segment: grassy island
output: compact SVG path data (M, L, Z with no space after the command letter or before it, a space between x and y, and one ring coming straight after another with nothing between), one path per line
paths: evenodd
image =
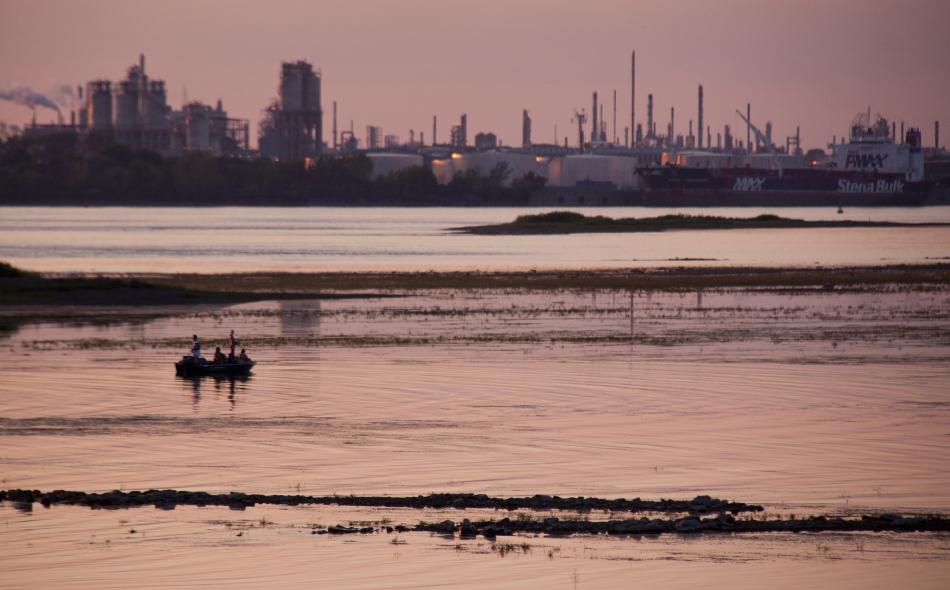
M612 232L654 232L676 230L770 229L781 228L899 227L942 226L946 223L907 223L878 221L832 220L809 221L782 217L770 214L765 214L749 218L739 218L699 215L677 214L640 218L613 218L602 216L589 216L569 211L556 211L547 213L520 216L510 223L452 228L454 232L485 235L516 235Z

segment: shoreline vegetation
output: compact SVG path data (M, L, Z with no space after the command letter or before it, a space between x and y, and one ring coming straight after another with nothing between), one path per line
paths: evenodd
M861 267L766 268L756 267L687 267L520 271L335 272L293 273L269 272L214 274L144 274L119 277L88 275L53 277L22 270L0 261L0 306L15 308L102 306L137 306L226 304L273 299L310 299L392 297L404 291L449 289L594 290L691 290L709 288L787 288L828 290L880 285L950 285L950 263Z
M690 500L670 500L612 499L539 495L528 497L496 498L481 494L450 493L408 497L372 496L316 496L249 494L234 492L219 494L173 490L124 491L116 490L104 493L59 490L48 492L15 489L0 491L0 501L10 502L21 510L30 512L35 502L49 509L53 505L85 506L94 509L127 509L148 506L171 511L178 506L223 506L240 511L262 504L286 506L327 505L390 508L435 509L476 509L544 511L560 510L578 514L563 514L561 518L547 514L533 515L527 511L499 519L428 522L422 521L414 525L344 526L313 526L310 534L365 534L425 532L471 538L479 536L489 539L522 533L558 536L607 534L624 536L669 534L795 532L950 532L950 520L941 514L907 515L892 513L865 514L855 517L812 515L798 518L794 515L769 517L762 506L698 496ZM616 513L648 513L639 518L614 518ZM592 511L603 511L610 519L598 520L592 518Z
M946 223L910 223L875 221L835 220L808 221L765 214L749 218L741 218L698 215L676 214L639 218L614 218L603 216L588 216L570 211L555 211L541 214L521 215L512 222L499 224L450 228L453 232L480 235L538 235L613 232L617 233L642 232L658 232L676 230L780 229L796 228L937 227L950 225Z
M547 179L531 173L517 179L508 165L500 164L491 170L458 172L445 186L440 184L428 167L414 166L383 175L373 174L373 161L362 152L339 157L321 156L309 162L278 162L266 157L240 158L193 153L177 157L165 157L153 152L132 150L107 135L92 133L87 136L64 134L30 138L16 136L0 143L0 206L401 206L526 206L532 193L543 189Z

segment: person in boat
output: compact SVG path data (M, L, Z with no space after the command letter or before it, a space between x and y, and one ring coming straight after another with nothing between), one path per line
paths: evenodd
M233 328L230 332L228 339L230 350L228 357L228 361L232 362L236 359L235 351L237 344Z
M242 348L240 352L239 358L240 362L246 363L251 361L250 360L250 359L246 353L246 350Z
M217 364L225 363L227 359L223 352L222 352L220 347L216 347L213 362Z
M201 345L199 337L197 335L193 335L193 342L191 350L192 356L194 362L199 362L201 355Z

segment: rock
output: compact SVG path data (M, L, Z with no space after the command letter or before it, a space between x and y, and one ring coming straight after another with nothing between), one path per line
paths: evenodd
M688 517L677 521L676 520L675 527L676 532L683 533L694 533L702 530L702 523L696 517Z

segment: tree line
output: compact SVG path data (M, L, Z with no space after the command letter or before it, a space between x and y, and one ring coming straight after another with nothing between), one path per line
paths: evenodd
M268 158L220 157L199 153L167 158L150 151L134 151L104 135L57 134L39 137L14 136L0 141L0 205L58 204L65 205L141 205L158 206L209 205L526 205L530 193L544 188L545 178L529 174L508 183L512 171L503 163L484 175L475 170L458 173L447 185L440 185L429 167L410 167L376 178L372 173L372 162L364 153L318 157L309 167L300 162L280 162Z

